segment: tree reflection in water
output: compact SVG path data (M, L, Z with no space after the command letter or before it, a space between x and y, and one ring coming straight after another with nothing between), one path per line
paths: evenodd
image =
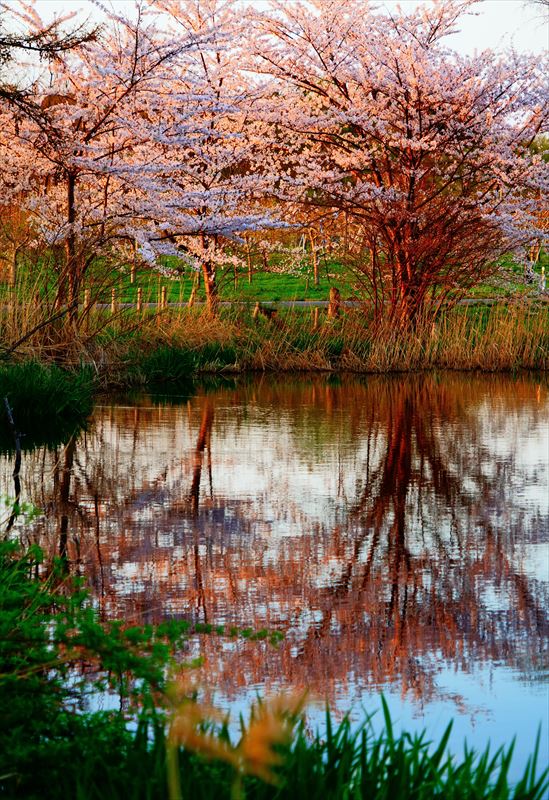
M536 681L547 642L547 584L533 573L532 557L548 538L548 512L540 488L547 484L547 465L542 449L523 452L543 431L548 405L547 387L529 379L417 376L400 379L277 381L263 380L193 398L185 406L141 404L97 409L88 432L70 440L62 451L37 451L24 462L26 497L46 509L46 516L22 535L36 537L51 555L61 552L74 569L86 574L105 614L154 621L175 614L214 622L283 628L288 636L277 651L258 642L224 646L212 639L199 643L209 671L229 695L242 686L288 683L310 686L328 696L348 681L377 688L394 684L422 701L436 695L436 673L446 664L466 670L486 662L507 664ZM2 476L9 483L10 465L4 460Z

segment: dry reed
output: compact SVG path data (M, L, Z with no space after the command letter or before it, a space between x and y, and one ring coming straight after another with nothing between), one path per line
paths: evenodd
M502 304L491 306L464 306L445 311L434 321L418 322L413 329L403 330L388 324L374 327L363 310L350 309L338 319L329 320L324 310L315 316L302 309L286 309L273 319L261 317L254 319L249 309L235 307L224 309L220 317L209 317L201 308L148 309L137 314L133 307L123 307L113 315L107 306L88 307L80 313L77 325L70 323L67 316L55 317L51 303L27 300L36 290L38 279L0 301L0 352L21 358L31 356L45 361L54 360L68 366L91 364L106 385L114 375L118 384L145 358L152 358L157 350L167 348L190 357L190 371L226 371L230 370L395 372L434 369L484 370L547 369L549 362L549 307L544 304Z

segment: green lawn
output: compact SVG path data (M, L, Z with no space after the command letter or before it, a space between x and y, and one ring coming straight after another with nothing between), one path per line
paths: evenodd
M253 274L250 282L247 271L219 270L218 277L220 298L225 301L260 302L319 300L328 300L330 288L335 285L345 299L360 294L355 277L338 262L321 262L319 285L315 286L310 270L303 269L301 274L291 274L275 271L267 272L259 268ZM123 281L117 279L119 301L135 302L138 285L142 288L144 302L158 302L162 286L166 287L168 302L188 302L197 276L187 269L181 278L171 279L146 270L138 271L134 285L125 277ZM529 293L535 288L523 281L523 267L513 261L512 257L507 257L501 262L506 272L506 278L478 285L469 292L470 297L487 298ZM543 264L549 272L549 255L543 252L536 270L539 274ZM197 303L206 300L201 278L195 297ZM170 266L175 266L172 259Z
M257 302L303 300L327 300L331 286L337 286L344 296L352 294L352 276L348 275L338 263L329 263L320 270L319 285L315 286L312 276L307 274L287 274L280 272L257 271L253 273L251 283L246 270L240 270L235 274L232 269L219 270L218 277L220 299L230 301ZM152 273L148 270L141 270L137 273L135 283L131 284L125 275L122 281L117 275L113 277L119 289L117 295L120 300L126 302L135 302L137 294L137 286L142 288L144 302L157 302L163 285L166 289L168 302L188 302L197 276L188 270L179 278L173 279ZM197 302L204 301L205 296L202 277L195 298Z
M315 287L311 268L305 265L291 274L281 271L274 255L266 272L262 265L255 265L251 280L246 269L218 269L219 292L221 300L253 303L257 301L266 302L314 300L328 300L330 288L336 286L344 299L361 295L358 279L338 262L320 259L319 285ZM186 267L180 277L170 277L147 268L138 270L134 283L130 282L130 268L105 273L105 264L98 263L89 274L82 287L82 300L86 288L95 287L94 298L106 302L111 301L111 290L114 286L117 301L135 303L137 299L137 289L141 288L143 302L158 303L164 286L168 303L187 303L198 277L199 283L195 296L196 302L203 302L205 298L202 278ZM468 296L482 298L527 294L536 289L523 281L523 267L507 257L501 261L506 276L476 286L469 291ZM42 272L35 266L27 271L24 265L20 265L17 291L20 297L55 296L55 280L45 257ZM549 273L549 254L543 251L536 270L540 274L542 265ZM163 263L174 272L178 269L178 261L174 258L166 258ZM11 288L3 284L0 287L0 298L12 292Z

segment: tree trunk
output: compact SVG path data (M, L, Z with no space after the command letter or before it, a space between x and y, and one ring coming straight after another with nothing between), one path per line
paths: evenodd
M55 306L56 310L60 310L67 304L67 273L68 269L67 260L67 253L66 246L53 247L55 260L54 269L57 274L57 285L55 299Z
M9 276L8 278L10 287L14 288L16 284L17 274L17 263L19 248L13 243L13 253L12 257L10 261L9 272Z
M341 296L339 290L335 287L331 287L330 292L328 312L328 317L332 319L340 317Z
M401 327L413 326L419 315L422 298L417 283L414 279L416 272L415 266L407 257L400 245L397 250L393 271L393 283L391 319Z
M134 284L136 280L137 251L137 243L135 239L132 242L132 262L130 270L130 284Z
M218 290L216 279L216 272L215 268L210 262L203 260L202 263L202 271L206 296L206 304L208 313L212 316L217 316L219 303Z
M68 290L69 318L72 323L76 323L78 315L78 304L80 277L79 273L77 247L76 237L73 228L76 217L75 202L76 177L74 173L69 173L67 181L67 220L71 228L69 235L66 242L66 260L68 280Z
M253 267L251 255L251 250L249 238L247 235L245 236L246 246L247 265L248 271L248 283L251 284L252 282L253 271Z

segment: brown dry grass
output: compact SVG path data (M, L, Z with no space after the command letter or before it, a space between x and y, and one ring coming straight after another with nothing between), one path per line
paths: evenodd
M354 309L331 321L322 312L315 328L313 314L304 309L283 311L274 321L262 318L254 320L249 310L235 309L225 311L221 317L213 318L197 308L150 310L137 315L134 309L120 309L113 315L108 307L81 311L78 326L70 324L67 318L51 319L54 312L48 305L31 300L21 301L12 293L0 303L0 350L5 356L53 361L71 366L90 363L106 383L115 375L117 383L124 382L124 374L144 357L166 347L191 354L196 369L216 370L321 371L340 370L377 373L440 368L466 370L548 369L549 363L549 305L525 303L483 307L460 307L443 313L438 320L418 324L413 330L403 331L389 325L373 328L362 311ZM204 352L213 345L233 351L234 357L220 363ZM32 299L34 287L29 285L21 295Z

